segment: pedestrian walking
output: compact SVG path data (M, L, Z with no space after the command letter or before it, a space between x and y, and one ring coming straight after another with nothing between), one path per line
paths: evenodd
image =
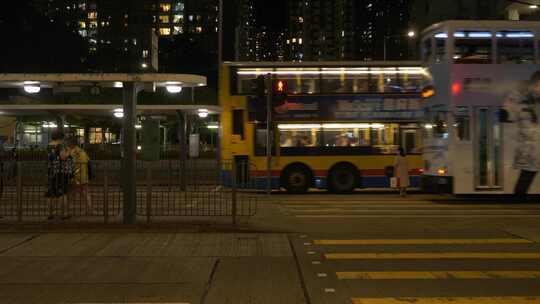
M399 189L401 198L406 196L407 187L409 187L409 170L405 152L403 148L399 147L395 158L394 165L394 175L397 179L397 186Z
M72 182L73 187L69 197L74 198L76 194L80 194L84 198L86 205L86 214L88 215L93 214L93 207L91 197L89 190L89 168L90 164L89 161L89 157L85 150L79 146L79 141L77 137L71 137L68 141L68 152L73 162L74 166L74 172Z
M48 184L47 191L45 195L48 199L49 209L49 220L55 219L58 215L58 209L60 209L60 217L63 219L68 219L68 201L67 196L69 192L70 185L73 172L73 165L72 160L63 142L63 135L60 133L54 133L48 146L48 165L47 163Z

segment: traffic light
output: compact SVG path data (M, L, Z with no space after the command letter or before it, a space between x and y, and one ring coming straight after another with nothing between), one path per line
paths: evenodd
M280 109L286 106L288 94L287 91L287 82L283 80L275 80L273 83L272 105L276 112L280 112L279 108Z

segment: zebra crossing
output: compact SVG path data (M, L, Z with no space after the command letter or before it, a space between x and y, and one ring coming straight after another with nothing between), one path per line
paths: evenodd
M482 304L486 303L525 304L540 303L540 244L528 239L512 236L493 238L471 238L361 239L343 238L338 235L332 238L307 235L299 235L295 247L302 259L303 273L308 291L312 297L312 303L392 304Z
M461 202L447 201L442 202L419 200L401 200L397 199L381 200L364 200L360 199L354 200L284 200L280 205L284 213L295 218L307 220L312 219L332 219L393 218L451 218L462 219L480 218L507 219L527 218L531 219L540 218L540 204L507 204L503 203L489 204L474 204Z

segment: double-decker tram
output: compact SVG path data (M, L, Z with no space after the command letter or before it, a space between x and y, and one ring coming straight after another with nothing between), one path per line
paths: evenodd
M272 189L284 188L291 193L303 193L312 188L328 189L338 193L350 192L357 188L388 187L397 148L402 145L408 155L412 186L419 186L422 159L420 149L422 144L421 123L423 113L421 91L429 77L419 62L371 62L303 62L299 63L226 63L221 67L220 104L222 108L220 153L222 161L233 160L248 161L254 165L247 173L257 180L256 186L264 190L270 179ZM262 98L255 98L252 83L260 75L270 77L285 84L288 95L283 105L272 107L271 133L271 179L267 178L267 167L266 148L267 144L266 101Z
M422 41L423 59L433 78L435 94L426 101L426 122L424 126L424 147L423 152L425 161L422 183L424 189L449 192L455 194L540 194L540 178L536 176L540 166L540 51L539 46L540 22L510 21L447 21L432 26L424 31Z

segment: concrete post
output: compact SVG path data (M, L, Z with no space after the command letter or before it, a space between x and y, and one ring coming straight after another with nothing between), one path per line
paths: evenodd
M135 127L136 121L136 114L137 96L143 86L140 83L126 82L123 89L123 111L124 115L123 120L123 147L124 155L122 173L122 178L124 182L123 187L123 220L124 224L135 224L136 220L136 135Z

